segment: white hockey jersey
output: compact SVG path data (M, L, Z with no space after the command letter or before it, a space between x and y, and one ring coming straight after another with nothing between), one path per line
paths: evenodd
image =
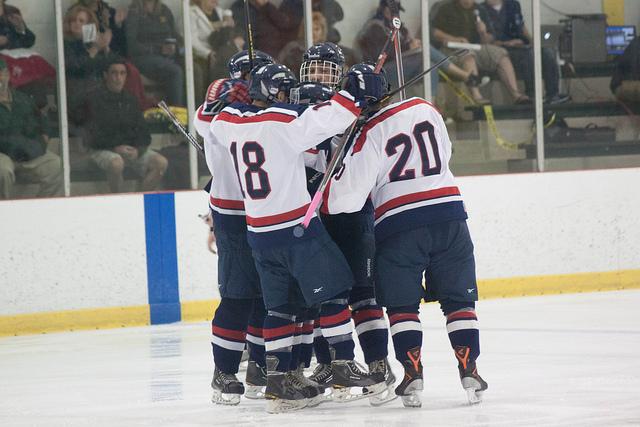
M293 237L293 227L301 223L310 202L310 197L306 185L304 153L330 137L344 131L356 118L360 111L356 106L352 97L346 92L339 92L330 101L308 108L287 104L275 104L264 110L252 105L232 104L217 115L211 123L210 130L217 141L235 158L235 167L243 190L249 242L253 248L262 248L294 243L299 238ZM315 217L302 238L310 238L320 233L321 225Z
M376 238L380 241L394 233L419 227L424 225L453 220L465 220L467 216L460 193L448 165L451 155L451 143L442 117L430 103L420 98L413 98L385 107L370 118L361 129L346 156L341 169L330 181L324 195L322 210L326 213L354 212L360 210L370 195L374 205Z
M194 118L194 125L198 133L203 137L206 162L213 178L209 194L209 204L212 211L216 226L232 232L246 232L245 212L242 192L234 166L234 161L228 149L218 143L210 128L210 123L216 115L207 112L204 105L199 107Z

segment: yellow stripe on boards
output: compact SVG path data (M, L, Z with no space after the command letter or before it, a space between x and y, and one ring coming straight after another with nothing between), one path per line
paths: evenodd
M122 327L140 326L149 325L150 321L149 305L138 306L103 308L88 309L15 315L11 316L0 316L0 336L24 335L65 331L99 329L110 329Z
M181 303L181 308L182 320L189 322L210 321L213 317L213 315L219 304L220 300L206 300L204 301L189 301Z

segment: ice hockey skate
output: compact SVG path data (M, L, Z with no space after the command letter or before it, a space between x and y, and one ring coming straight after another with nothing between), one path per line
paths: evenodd
M325 391L327 387L316 382L308 378L304 374L304 365L301 364L298 369L291 372L297 376L300 381L305 387L309 400L307 406L310 407L314 407L322 403L331 400L325 396Z
M405 372L402 382L395 388L395 393L400 396L405 407L421 407L422 404L419 393L423 390L423 368L421 362L421 351L419 347L415 347L407 352L408 359L403 362Z
M265 390L267 383L267 377L266 368L260 366L254 361L248 361L245 381L246 385L245 397L249 399L263 399L265 396Z
M213 390L212 401L214 403L224 405L235 405L239 404L241 397L244 392L244 385L236 378L235 374L226 374L220 371L215 367L214 374L211 384Z
M289 372L284 373L276 371L278 360L275 356L267 356L267 383L265 393L265 399L267 399L267 407L266 409L268 413L278 413L289 412L301 409L307 406L308 402L308 397L306 392L302 383L297 376Z
M470 404L476 404L481 402L483 393L488 387L487 382L482 379L477 372L477 367L474 360L468 360L469 353L470 349L468 347L456 346L454 350L459 363L458 366L461 382L464 389L466 391L468 400Z
M369 363L369 372L373 373L376 372L382 372L385 377L385 384L379 387L384 388L381 393L369 398L371 406L381 406L396 399L398 396L395 392L395 383L396 379L390 367L388 360L385 358Z
M368 373L363 371L354 360L334 360L331 365L333 378L331 383L333 391L332 396L332 400L343 403L371 397L383 393L386 389L385 376L383 372L378 372Z

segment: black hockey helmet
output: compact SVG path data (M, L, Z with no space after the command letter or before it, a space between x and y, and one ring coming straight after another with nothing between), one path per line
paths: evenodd
M386 76L384 69L381 69L379 73L375 73L375 65L368 63L359 63L354 65L349 69L348 74L363 75L367 75L367 83L365 86L365 97L369 104L373 103L381 99L390 92L390 85Z
M249 85L249 95L253 101L257 100L272 103L277 102L277 96L280 91L284 91L288 99L291 89L298 83L295 76L286 66L279 64L267 64L251 70Z
M317 104L329 100L334 95L335 91L331 88L320 83L308 82L304 82L291 89L290 94L290 102L294 104Z
M306 82L318 82L332 87L336 87L343 75L345 63L345 57L341 48L337 45L331 42L323 42L311 46L303 55L303 62L300 69L300 80Z
M230 77L234 79L241 79L246 77L251 71L249 56L247 49L233 55L228 62L228 68ZM264 65L275 63L275 59L268 54L259 50L255 50L254 53L255 57L253 63L253 68L255 68Z

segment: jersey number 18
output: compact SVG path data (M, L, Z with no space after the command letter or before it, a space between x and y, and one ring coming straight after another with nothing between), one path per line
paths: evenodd
M258 142L252 141L248 141L243 144L242 149L242 159L247 169L244 174L246 190L251 199L264 199L270 194L271 188L267 172L262 167L265 162L265 157L264 150ZM239 181L241 181L237 155L237 143L233 141L229 149L232 155L237 176ZM254 176L257 178L258 186L254 185Z

